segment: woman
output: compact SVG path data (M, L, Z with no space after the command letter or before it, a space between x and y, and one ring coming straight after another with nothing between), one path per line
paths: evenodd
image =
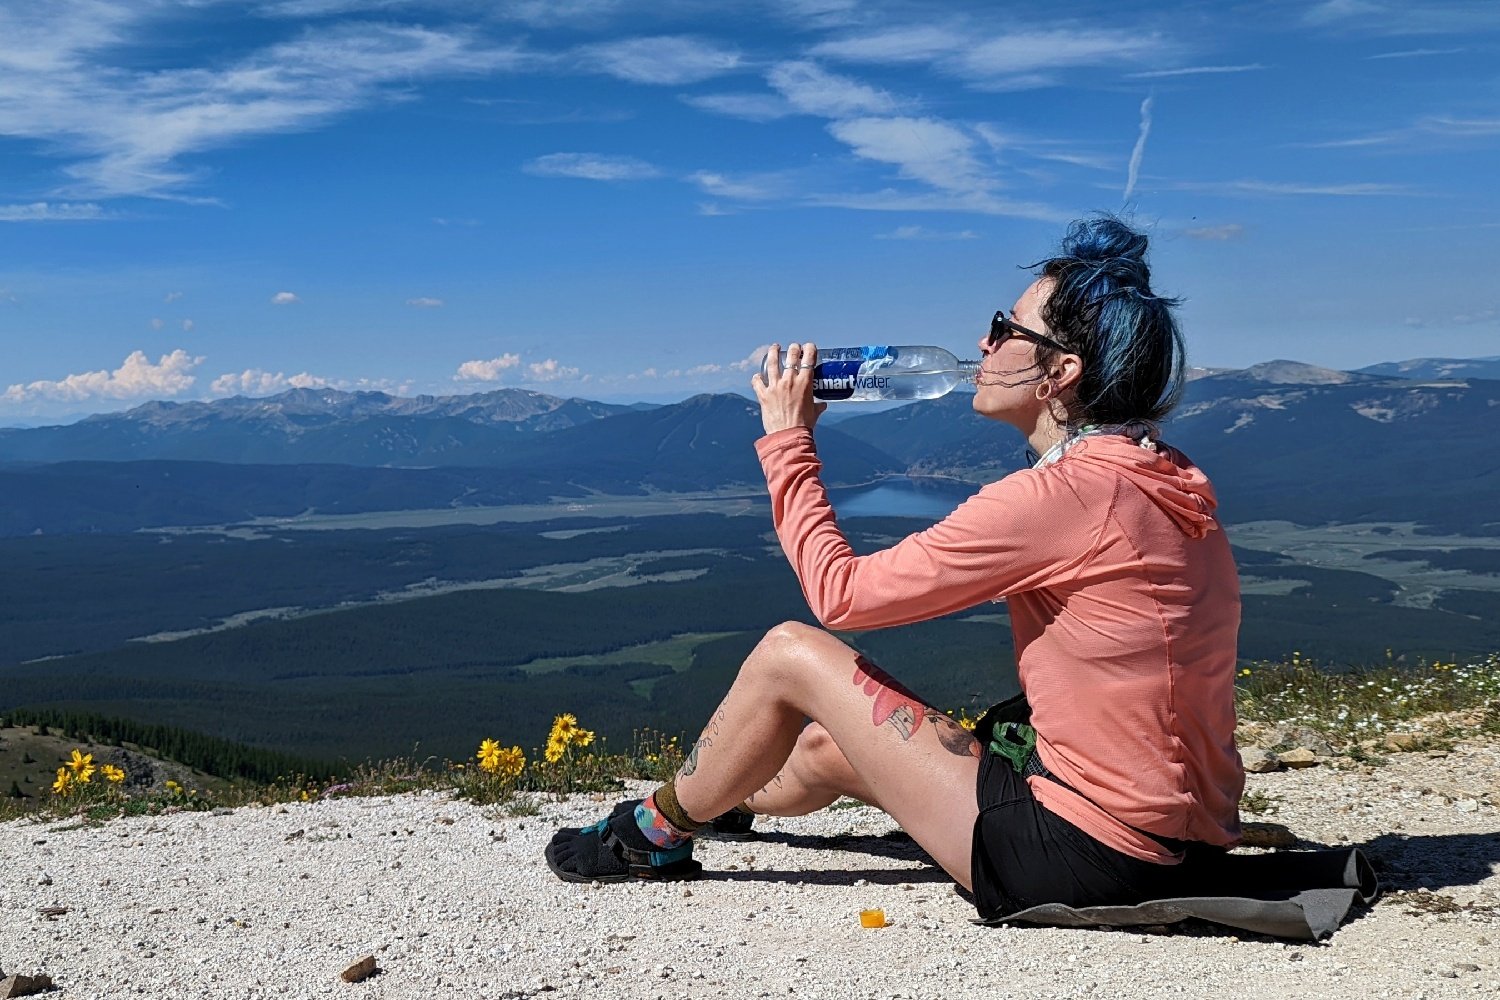
M1192 844L1227 846L1236 841L1243 772L1234 744L1233 684L1239 611L1237 576L1208 480L1184 455L1155 441L1155 426L1181 395L1183 347L1169 301L1150 290L1146 238L1111 216L1076 223L1008 315L999 311L979 345L983 358L973 409L1019 430L1040 457L1035 465L987 486L938 524L872 556L855 556L836 523L819 475L812 430L824 406L811 398L812 344L790 345L784 370L775 359L753 382L767 434L756 443L769 484L775 528L818 621L833 629L873 629L924 620L1000 598L1008 599L1020 679L1034 730L1014 726L976 739L831 634L796 622L774 627L750 655L677 777L643 801L583 830L561 830L547 850L548 864L564 879L687 878L702 870L691 858L691 838L706 822L727 812L803 815L847 794L886 810L974 898L981 917L993 919L1046 901L1078 906L1132 903L1177 894L1179 864Z

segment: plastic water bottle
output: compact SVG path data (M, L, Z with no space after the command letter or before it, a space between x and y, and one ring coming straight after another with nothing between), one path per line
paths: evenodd
M818 349L813 376L813 395L817 400L864 402L933 399L960 387L973 392L980 362L962 361L945 349L933 346L879 346ZM784 350L781 355L782 367L786 368L786 354ZM769 364L769 353L762 369L764 374Z

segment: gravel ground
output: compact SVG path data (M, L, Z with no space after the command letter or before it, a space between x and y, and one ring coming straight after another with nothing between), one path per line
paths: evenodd
M561 884L539 857L554 827L596 819L608 804L583 795L561 802L538 800L539 815L513 816L435 795L365 798L116 820L98 828L21 822L0 825L0 967L7 973L47 973L65 997L219 998L344 996L371 998L591 996L620 997L946 997L958 991L996 997L1432 998L1500 995L1500 875L1500 745L1478 743L1443 754L1402 754L1378 768L1351 765L1251 776L1251 787L1273 803L1264 819L1287 824L1307 844L1361 843L1383 871L1387 895L1321 945L1290 944L1189 924L1149 932L976 927L948 880L880 812L859 805L796 819L758 821L764 839L746 844L703 843L697 853L711 874L695 883L593 887ZM341 970L372 952L381 972L357 985L340 982ZM859 910L883 907L890 926L862 930Z

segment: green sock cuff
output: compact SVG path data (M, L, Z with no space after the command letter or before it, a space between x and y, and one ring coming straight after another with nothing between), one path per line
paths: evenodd
M678 800L674 781L668 781L653 793L652 799L659 813L671 824L684 833L692 833L706 825L691 818L683 808Z

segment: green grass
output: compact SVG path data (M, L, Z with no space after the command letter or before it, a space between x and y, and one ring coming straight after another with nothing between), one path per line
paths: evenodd
M1473 733L1500 734L1500 652L1463 661L1420 661L1410 665L1392 659L1385 663L1338 670L1294 655L1279 663L1254 663L1240 670L1237 708L1240 720L1278 726L1304 726L1327 736L1333 744L1360 753L1405 733L1413 734L1404 749L1417 751Z
M292 774L268 783L230 782L182 770L188 777L145 789L103 781L102 773L60 795L51 791L52 775L73 752L107 754L110 748L70 742L59 732L13 727L5 731L13 760L27 755L46 772L44 785L27 798L0 797L0 821L20 818L93 824L121 816L358 796L381 796L432 790L518 815L534 815L540 798L579 792L611 793L620 790L622 779L667 780L683 764L683 739L652 730L636 730L620 750L593 736L566 747L550 763L538 748L524 752L526 767L512 776L487 772L473 756L461 761L411 756L368 761L331 780ZM1399 662L1333 669L1294 654L1283 661L1253 663L1241 669L1236 693L1240 721L1253 725L1305 727L1325 735L1336 750L1356 760L1377 760L1380 754L1448 746L1460 738L1500 735L1500 652L1465 661ZM1245 813L1274 814L1280 802L1273 796L1251 790L1241 802ZM831 808L853 808L854 800L843 800ZM487 733L472 736L475 747Z

